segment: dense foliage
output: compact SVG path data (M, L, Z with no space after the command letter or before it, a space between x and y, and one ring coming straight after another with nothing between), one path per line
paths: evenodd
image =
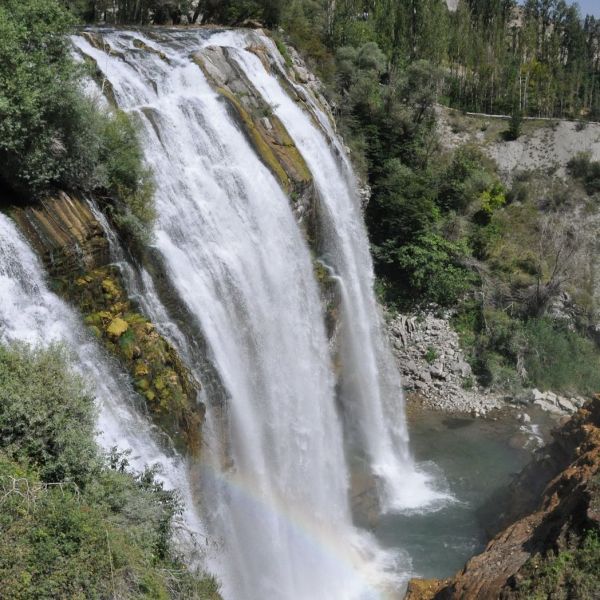
M523 4L513 0L459 0L456 11L449 11L445 0L81 0L64 0L72 9L89 20L123 23L197 22L239 24L249 19L259 20L270 27L281 25L287 30L295 43L300 44L325 70L331 54L341 47L359 47L370 42L377 44L392 65L401 68L418 60L426 60L444 69L448 76L442 95L451 105L477 111L543 116L597 117L600 113L600 21L593 17L582 18L578 8L565 0L526 0Z
M85 75L84 69L73 60L67 35L74 23L73 18L57 0L4 0L0 5L0 183L14 194L39 195L56 186L74 190L97 192L113 210L117 224L133 236L143 240L148 223L153 218L151 177L143 165L142 155L133 124L125 114L101 109L93 99L83 93L82 79Z
M335 2L327 2L323 9L330 11L325 34L326 43L331 48L350 45L359 46L369 41L376 42L393 64L402 67L421 58L444 68L448 76L442 97L453 106L481 112L543 116L597 117L600 113L600 89L598 85L600 74L600 21L593 17L582 18L577 6L563 0L526 0L523 4L512 0L459 0L456 11L447 11L445 0L343 0Z
M137 475L128 469L126 455L115 453L104 457L94 442L94 403L82 380L70 370L66 353L60 348L36 350L19 347L0 347L0 575L3 597L14 599L97 598L198 599L219 600L218 587L214 580L193 573L184 566L173 547L172 536L181 510L176 493L164 490L151 469Z
M544 600L548 598L559 600L566 600L570 598L576 598L580 600L593 600L598 597L598 591L600 587L600 541L597 531L589 530L583 537L579 544L571 543L571 547L558 552L551 552L546 556L536 556L525 565L522 581L518 583L514 596L519 599L528 600Z
M598 349L587 333L595 308L586 256L589 233L564 220L564 211L587 205L580 188L593 197L600 190L598 165L585 156L577 157L568 166L573 179L564 184L550 173L520 174L508 190L501 182L494 164L475 148L464 146L445 152L438 147L435 104L439 101L474 110L505 111L513 116L499 139L518 139L524 127L523 115L592 115L598 100L582 89L595 86L599 68L588 60L598 41L590 34L585 45L575 46L570 38L595 25L592 18L581 21L576 9L559 2L527 2L522 11L509 1L460 1L457 13L448 13L444 2L337 2L330 18L314 22L323 27L319 46L313 37L290 36L326 78L343 134L373 193L366 214L381 295L389 308L411 309L431 303L458 308L456 323L478 379L483 384L516 391L524 385L586 394L600 388ZM574 322L553 321L547 313L557 297L568 288L582 309ZM528 72L525 62L533 60L542 71L543 91ZM295 26L314 17L297 3ZM333 50L333 66L314 47ZM567 34L557 23L558 17L570 20ZM482 132L489 125L481 120Z

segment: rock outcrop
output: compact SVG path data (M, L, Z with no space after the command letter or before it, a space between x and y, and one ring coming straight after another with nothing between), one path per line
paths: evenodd
M586 403L586 399L580 396L565 396L549 391L543 392L535 388L515 398L516 401L522 404L532 404L548 412L560 415L573 414Z
M433 311L417 315L398 315L388 323L388 328L393 352L403 377L403 384L406 391L417 398L425 407L452 412L470 412L481 415L502 405L500 396L481 390L477 385L470 366L460 347L458 335L452 328L447 315L437 316Z
M136 388L145 402L154 421L169 434L181 449L194 454L199 453L204 407L197 400L198 383L194 380L172 346L129 299L119 269L110 264L110 247L103 228L94 215L88 203L70 194L59 192L53 197L45 198L34 205L23 207L13 207L9 212L44 263L54 289L78 308L89 328L108 350L116 356L131 375Z
M56 196L42 199L38 203L23 207L16 207L10 210L10 214L44 263L48 272L51 277L66 277L102 266L108 263L110 259L109 245L101 225L95 218L87 203L64 192L58 192Z
M588 531L600 531L600 398L595 398L553 434L554 442L538 451L535 459L513 482L509 496L511 500L499 524L504 527L489 543L484 552L471 559L460 573L445 581L413 581L409 586L406 598L411 600L454 599L464 600L525 598L532 597L520 589L526 573L528 590L535 584L535 563L552 552L576 548Z

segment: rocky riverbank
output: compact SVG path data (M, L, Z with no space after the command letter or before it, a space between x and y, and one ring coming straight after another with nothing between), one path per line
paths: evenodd
M451 314L432 309L418 314L408 315L398 314L388 321L388 332L393 352L402 375L408 402L431 409L455 413L469 413L475 416L486 416L491 410L513 405L524 411L529 407L534 406L558 416L573 415L585 402L585 398L578 396L565 396L549 391L541 391L537 389L527 389L518 394L489 389L478 385L466 355L460 345L459 337L451 324Z
M387 323L392 349L403 378L403 383L409 402L419 403L428 408L450 412L472 413L478 415L484 415L494 408L500 408L504 403L501 395L493 393L478 386L466 357L460 346L458 335L452 328L447 314L437 315L433 310L416 315L397 315Z

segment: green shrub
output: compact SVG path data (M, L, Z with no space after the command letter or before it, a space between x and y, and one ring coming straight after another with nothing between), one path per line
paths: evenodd
M100 461L94 439L95 412L92 396L87 392L81 378L69 371L66 351L58 346L42 351L19 347L8 348L0 346L0 448L13 459L26 461L37 468L42 480L48 482L69 480L83 486L99 468Z
M149 228L155 217L153 198L154 189L151 173L144 165L142 148L137 137L133 121L127 114L118 111L114 114L106 115L101 122L100 137L102 142L97 169L102 173L102 185L110 191L113 216L116 225L135 241L146 243L149 238Z
M438 358L438 354L436 350L431 346L429 346L426 351L424 357L427 363L431 364Z
M545 319L532 319L525 325L525 333L527 337L527 351L525 357L525 364L530 382L538 388L569 392L590 393L600 391L600 356L593 342L579 333L571 330L563 324Z
M522 131L523 117L522 113L519 109L515 109L512 113L509 123L509 127L507 131L504 132L504 139L508 141L513 141L518 139L521 135Z
M444 210L464 211L467 207L478 199L483 193L494 185L495 180L483 165L485 165L485 159L478 149L468 146L463 146L456 150L448 166L440 172L439 176L437 204Z
M395 262L401 279L408 282L410 293L422 303L433 302L443 306L452 306L467 291L474 281L474 275L459 263L465 252L464 246L453 243L434 233L419 237L414 243L402 247L397 250L395 257Z
M466 305L455 319L455 325L461 336L461 340L468 353L474 372L478 379L483 385L500 389L516 390L520 384L516 368L518 358L525 344L525 339L520 321L512 318L503 311L482 307L476 304Z
M214 580L189 572L172 551L169 538L163 548L164 522L172 523L176 498L156 483L148 484L146 476L133 476L129 473L105 469L84 492L71 485L46 485L39 480L35 471L23 468L0 452L0 488L3 497L0 508L0 575L3 597L19 600L49 600L59 598L113 598L218 600L218 586Z
M600 587L600 538L597 531L590 530L585 535L581 544L559 552L550 552L545 558L538 555L528 561L523 570L523 580L517 583L515 598L526 600L544 600L548 598L559 600L566 600L571 598L581 600L596 600Z
M482 385L515 391L524 384L546 390L586 394L600 390L600 356L593 341L578 332L570 330L565 324L544 318L523 321L501 310L485 308L474 302L465 302L453 320L453 324L459 334L476 376Z
M54 0L4 0L0 6L0 106L0 177L18 190L38 189L69 175L67 166L62 161L71 152L76 132L66 125L72 121L76 106L77 70L69 54L67 33L73 22L68 13Z
M570 159L567 166L569 174L573 177L579 179L583 179L587 177L589 170L591 162L591 158L589 153L584 152L580 152Z
M291 57L287 47L283 40L281 38L279 34L274 33L273 38L276 45L277 49L283 58L286 66L289 68L293 65Z
M80 377L71 372L63 349L33 350L23 346L0 347L0 566L1 596L17 600L49 600L57 598L120 598L198 600L219 600L218 586L214 579L192 571L186 567L172 545L172 534L181 513L181 506L176 492L166 490L155 480L155 469L149 468L138 474L128 471L127 455L114 452L104 458L95 444L93 401Z

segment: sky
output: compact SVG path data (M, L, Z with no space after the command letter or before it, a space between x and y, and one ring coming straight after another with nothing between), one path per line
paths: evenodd
M578 3L580 7L582 14L592 14L597 17L600 17L600 0L579 0Z

